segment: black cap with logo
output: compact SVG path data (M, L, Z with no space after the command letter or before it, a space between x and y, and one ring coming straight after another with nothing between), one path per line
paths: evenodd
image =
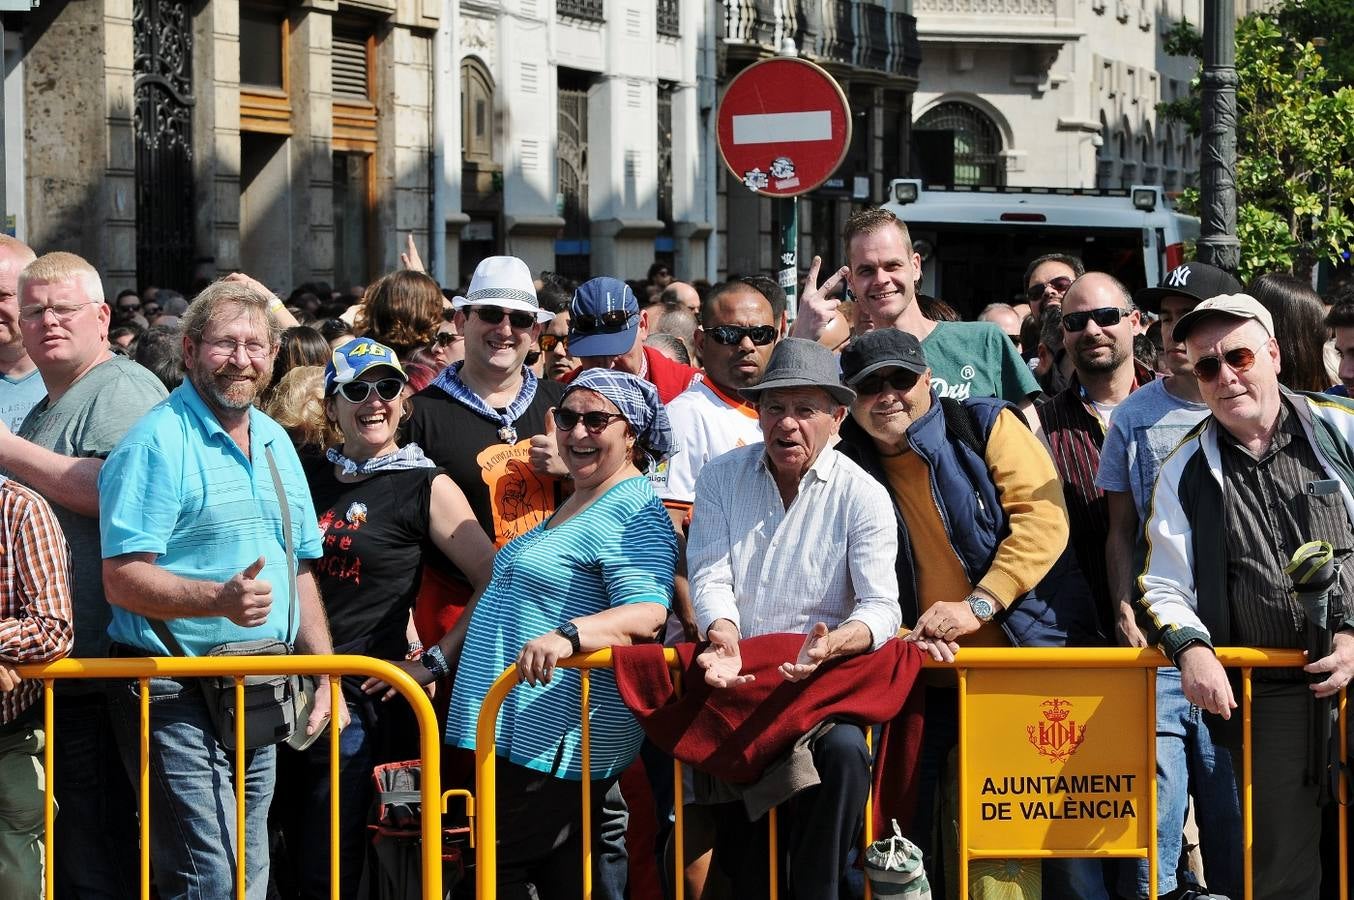
M1172 295L1181 295L1203 301L1216 296L1241 293L1242 285L1226 271L1206 263L1191 261L1179 265L1166 274L1158 287L1142 289L1134 295L1134 303L1140 308L1153 313L1159 312L1162 298Z

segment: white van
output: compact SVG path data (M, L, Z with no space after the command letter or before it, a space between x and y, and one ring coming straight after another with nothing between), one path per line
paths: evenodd
M1023 275L1030 260L1047 253L1062 252L1080 257L1089 270L1109 272L1134 291L1158 283L1163 274L1184 261L1184 242L1198 239L1199 219L1175 212L1161 187L1145 185L1124 189L929 187L915 179L897 179L890 182L889 201L882 205L908 225L915 247L924 260L918 291L943 300L971 319L988 303L1023 301Z

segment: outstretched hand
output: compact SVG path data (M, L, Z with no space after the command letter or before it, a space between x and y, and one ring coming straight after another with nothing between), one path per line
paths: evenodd
M717 688L728 688L748 683L756 679L754 675L742 673L742 663L737 631L730 623L726 627L717 623L708 629L709 646L697 656L696 662L705 672L705 681L711 686Z
M830 632L825 622L817 622L806 636L795 661L782 663L779 668L780 673L787 681L798 682L808 678L831 654L829 639Z
M833 320L841 301L831 295L849 274L849 268L843 266L830 276L819 286L817 282L822 261L820 256L815 255L804 283L797 307L797 313L791 333L793 337L817 341Z

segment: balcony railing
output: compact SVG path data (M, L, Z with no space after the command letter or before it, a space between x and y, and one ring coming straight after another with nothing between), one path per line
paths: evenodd
M604 11L604 0L556 0L556 16L594 22L605 22Z
M658 35L676 37L680 36L680 0L657 0L656 7L656 28Z
M886 5L868 0L724 0L724 38L732 43L759 46L770 52L777 52L784 36L793 38L803 55L812 59L916 78L921 58L921 46L917 36L916 18L906 13L890 10ZM999 3L1037 3L1043 0L993 0Z

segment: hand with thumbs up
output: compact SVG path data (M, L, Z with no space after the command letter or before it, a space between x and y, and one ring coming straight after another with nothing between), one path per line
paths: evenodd
M530 437L529 461L534 471L539 474L557 478L567 477L569 473L561 458L556 435L557 430L554 415L555 410L553 406L547 413L545 419L545 433Z
M265 564L264 558L260 557L251 565L220 586L217 596L217 608L221 615L242 627L257 627L267 620L272 604L272 588L269 582L257 579Z

